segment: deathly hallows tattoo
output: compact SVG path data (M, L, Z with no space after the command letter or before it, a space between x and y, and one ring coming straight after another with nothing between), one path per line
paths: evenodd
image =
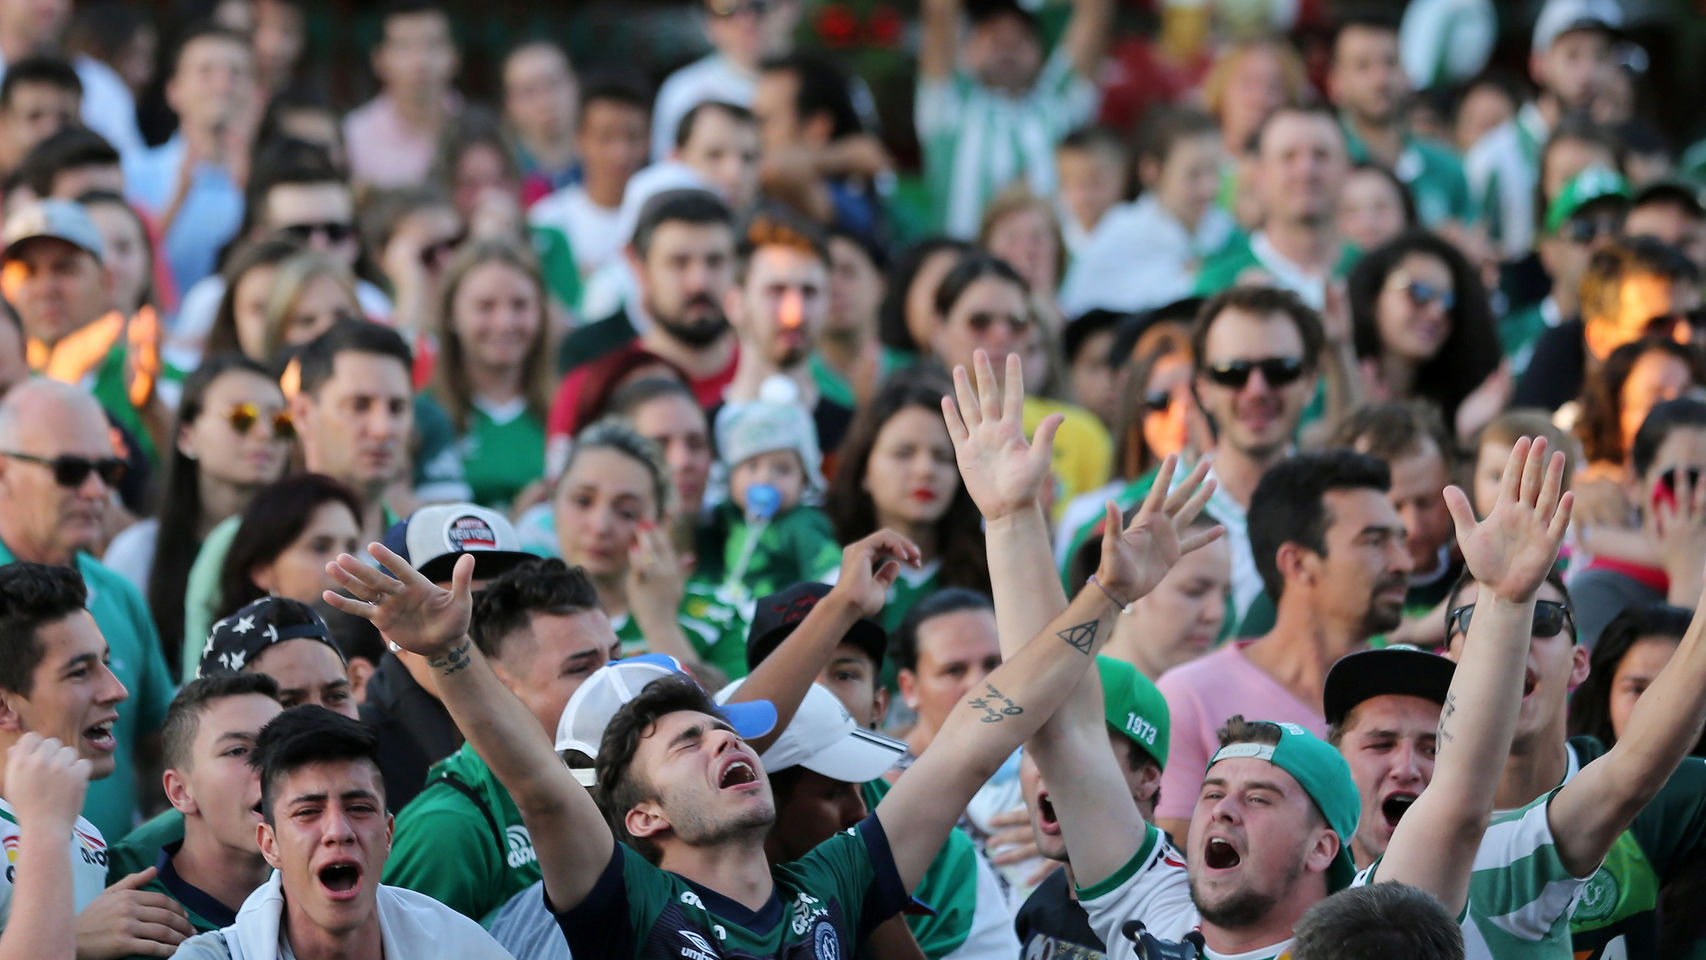
M1058 632L1056 635L1081 654L1089 655L1094 648L1094 643L1101 623L1097 619L1071 626Z
M970 700L968 704L985 712L980 721L987 723L999 722L1009 716L1015 716L1023 713L1024 709L986 681L985 688L988 694Z

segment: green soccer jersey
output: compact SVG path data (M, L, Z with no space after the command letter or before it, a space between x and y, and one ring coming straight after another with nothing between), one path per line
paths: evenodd
M1002 926L1010 926L1005 902L981 903L979 897L977 850L975 842L958 828L951 831L918 885L912 892L913 897L932 909L930 913L908 913L905 921L926 958L946 957L967 943L973 932L987 926L986 917L991 910L1002 914ZM863 784L862 792L868 809L874 810L892 787L887 781L879 780Z
M1321 278L1304 275L1298 268L1277 255L1261 231L1254 234L1234 236L1221 251L1207 259L1198 275L1194 293L1200 296L1211 296L1240 283L1247 271L1259 271L1270 277L1272 284L1295 293L1306 303L1319 310L1325 303L1326 283ZM1345 244L1332 272L1331 279L1338 280L1346 277L1359 258L1359 251Z
M1587 882L1570 921L1575 957L1586 959L1660 957L1657 913L1661 888L1706 861L1706 759L1685 758L1660 791L1619 838L1601 867ZM1571 757L1566 779L1606 750L1593 738L1580 737L1570 740ZM1689 956L1706 955L1706 937L1696 937Z
M733 600L720 594L716 586L693 580L688 582L678 619L689 643L702 661L718 669L731 681L747 675L746 657L747 617ZM648 652L647 641L631 614L623 613L611 619L618 640L620 656L626 657Z
M712 890L657 867L618 842L610 860L585 900L555 916L576 960L634 960L663 957L691 960L835 960L852 955L874 926L899 912L909 899L898 874L880 821L874 814L850 830L834 835L796 862L772 867L774 889L767 903L755 911Z
M1474 220L1476 212L1462 164L1456 153L1438 142L1405 133L1401 152L1392 167L1392 174L1408 187L1415 204L1418 217L1424 226L1433 227L1448 219L1467 224ZM1354 163L1370 162L1370 153L1349 122L1340 122L1346 138L1349 159Z
M528 410L524 400L502 405L489 405L476 400L470 412L467 433L456 442L464 477L472 491L474 503L505 510L521 490L545 474L545 422L540 416Z
M426 788L403 808L396 818L395 843L385 867L383 883L421 892L477 921L543 876L531 838L513 799L470 745L465 745L430 769Z

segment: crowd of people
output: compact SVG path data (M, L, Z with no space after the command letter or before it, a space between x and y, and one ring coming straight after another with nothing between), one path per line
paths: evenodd
M808 39L814 0L682 0L707 52L651 85L529 35L503 54L490 107L473 98L461 57L469 23L431 0L393 0L373 10L372 99L339 104L320 96L305 0L148 3L0 0L0 841L0 960L507 958L1446 960L1706 958L1706 196L1688 157L1658 133L1644 54L1615 0L1544 0L1523 23L1527 75L1486 70L1493 4L1146 4L1144 17L1111 0L921 0L905 45L917 78L905 117L835 47Z

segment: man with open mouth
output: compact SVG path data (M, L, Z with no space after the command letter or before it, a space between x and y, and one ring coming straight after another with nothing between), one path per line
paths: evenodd
M261 821L256 828L261 854L274 873L244 901L233 924L186 940L174 956L188 960L322 960L334 957L350 960L436 956L491 960L510 957L478 924L425 895L379 883L392 843L392 818L386 811L376 735L360 722L318 706L302 706L283 711L261 728L248 763L259 773Z

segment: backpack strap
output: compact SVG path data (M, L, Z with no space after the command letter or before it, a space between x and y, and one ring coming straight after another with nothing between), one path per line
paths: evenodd
M491 809L482 796L473 787L446 772L433 783L443 783L458 791L476 806L488 824L500 854L507 853L507 842L504 832L500 827Z

